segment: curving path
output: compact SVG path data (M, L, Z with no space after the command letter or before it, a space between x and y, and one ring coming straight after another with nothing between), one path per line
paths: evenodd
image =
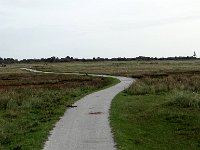
M114 141L113 139L109 122L109 111L112 99L120 92L127 88L132 84L133 80L132 78L120 77L113 77L122 81L118 84L109 88L99 91L84 97L78 101L74 105L75 107L67 110L62 118L56 124L54 128L51 132L47 142L45 143L44 150L116 150ZM22 68L28 71L36 72L40 72L42 71L38 71L30 69ZM51 72L43 72L44 73L53 73ZM107 78L108 76L103 75Z

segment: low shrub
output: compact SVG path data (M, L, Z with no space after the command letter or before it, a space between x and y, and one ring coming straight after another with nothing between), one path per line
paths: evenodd
M0 97L0 108L1 110L5 110L7 107L9 100L9 98L7 97Z
M189 92L183 91L175 91L177 92L173 92L169 97L169 101L170 100L168 104L169 105L178 107L187 108L200 108L200 95L196 93Z
M152 94L156 94L174 91L175 90L188 91L198 93L200 92L200 76L196 75L171 75L162 77L158 78L155 78L145 77L139 80L138 80L130 86L131 87L127 89L126 92L131 95L139 95Z

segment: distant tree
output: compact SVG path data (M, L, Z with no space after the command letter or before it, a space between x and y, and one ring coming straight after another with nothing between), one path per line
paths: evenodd
M3 63L3 58L0 57L0 63Z

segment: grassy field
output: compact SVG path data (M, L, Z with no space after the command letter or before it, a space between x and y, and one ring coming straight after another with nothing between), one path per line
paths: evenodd
M60 63L50 63L46 65L42 64L31 64L27 65L25 64L8 66L7 71L2 71L8 73L21 67L30 67L37 70L59 72L72 72L85 73L104 74L119 75L137 78L136 82L127 90L120 94L113 100L110 119L111 119L111 124L117 145L120 150L145 149L200 149L200 97L200 61L196 60L197 61L144 61L116 62L118 61L110 62L88 62L84 63L80 62Z
M144 77L139 80L129 88L115 98L112 104L111 115L111 123L117 144L117 145L120 150L145 149L155 149L164 150L179 149L183 150L200 149L200 74L194 74L186 73L184 74L180 74L157 77Z
M0 141L0 149L4 150L9 149L24 150L41 149L50 131L53 127L53 125L65 111L69 107L77 100L84 95L96 90L117 82L117 81L110 78L93 77L87 76L63 75L57 75L51 74L51 75L28 73L1 73L0 76Z
M36 69L45 71L64 72L70 72L87 73L102 74L119 75L133 77L137 77L137 78L148 75L152 75L156 76L163 75L170 73L194 72L198 71L199 73L200 71L200 61L196 60L197 61L127 61L129 62L123 61L116 61L94 62L79 62L57 63L48 63L46 66L44 63L30 64L19 64L9 65L8 64L6 68L0 68L0 73L19 72L25 72L21 70L19 69L24 67Z
M0 74L11 73L26 73L26 71L19 69L21 68L28 67L28 68L32 66L33 65L27 64L9 64L5 67L0 67Z
M123 61L120 62L116 61L107 61L103 62L84 62L86 63L80 62L58 63L49 63L48 65L38 64L33 64L31 67L35 69L46 71L63 72L68 72L89 73L100 74L119 75L131 77L138 78L145 76L162 76L167 74L178 73L190 72L192 73L197 71L200 72L200 61L127 61L129 62Z

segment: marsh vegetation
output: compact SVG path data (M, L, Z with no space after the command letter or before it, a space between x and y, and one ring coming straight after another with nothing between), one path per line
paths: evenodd
M6 150L7 149L21 149L25 150L32 149L41 149L50 131L55 123L64 113L68 106L70 106L77 100L81 97L91 92L109 85L114 81L109 78L94 77L86 76L67 75L43 74L21 73L11 73L9 74L0 74L0 141L0 149Z

